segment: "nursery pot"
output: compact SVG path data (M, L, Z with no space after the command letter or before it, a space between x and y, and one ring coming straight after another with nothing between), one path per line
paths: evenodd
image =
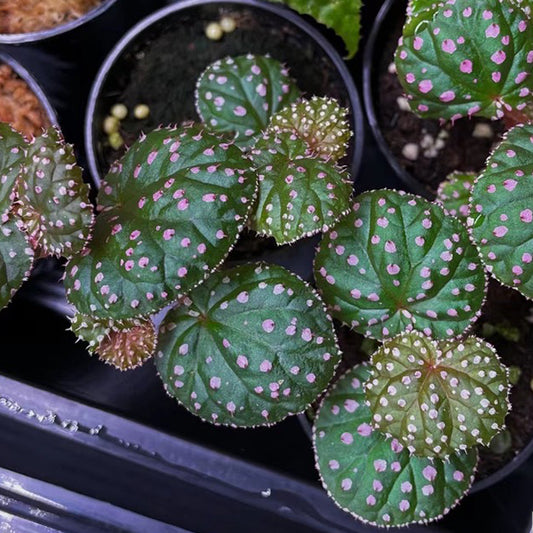
M56 114L50 102L34 77L21 64L8 54L4 52L0 52L0 64L8 64L18 76L25 81L28 86L36 96L43 108L47 117L52 125L57 125L57 119Z
M0 43L7 44L22 44L43 41L58 36L76 29L101 15L117 2L117 0L104 0L101 4L78 18L69 22L51 28L33 32L12 34L0 34Z
M160 124L180 123L184 120L198 120L193 105L196 79L210 63L223 57L249 53L262 54L270 53L274 58L286 64L302 90L309 96L316 94L337 97L350 111L350 124L355 133L345 163L354 178L360 167L363 148L363 119L358 94L350 74L341 57L323 35L294 12L284 7L257 0L236 0L223 2L210 0L188 0L170 5L144 19L123 37L105 60L92 87L85 119L86 152L90 171L97 187L115 156L106 145L102 129L103 121L113 104L131 96L133 85L142 86L151 81L142 78L141 68L150 70L142 61L161 61L164 70L173 69L177 74L174 79L165 73L165 95L178 91L180 96L176 101L187 102L189 116L176 116L185 110L185 106L170 117L167 109L161 110L160 100L148 101L154 96L147 91L137 91L146 101L137 103L149 104L151 113L146 132ZM281 264L307 279L312 277L312 259L318 238L310 238L272 250L266 256L261 250L252 258ZM221 12L228 13L237 18L242 27L217 42L206 39L204 28L206 24L219 18ZM173 51L163 59L153 57L160 42L168 43ZM322 72L329 87L320 89ZM277 40L274 46L271 41L272 35ZM172 101L172 111L177 107ZM303 77L307 83L299 83Z
M410 190L427 198L433 198L440 182L450 173L456 170L465 171L480 171L501 128L499 124L480 117L459 119L452 128L451 123L442 124L436 119L421 119L409 110L407 100L393 68L393 57L405 18L407 2L403 0L386 0L375 20L364 54L363 79L364 105L373 134L381 151L398 176ZM482 125L489 134L482 135L475 130Z

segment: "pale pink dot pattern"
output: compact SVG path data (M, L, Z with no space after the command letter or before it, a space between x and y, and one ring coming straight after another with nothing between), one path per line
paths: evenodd
M237 358L237 364L240 368L244 369L248 367L249 363L247 357L243 355L239 355Z
M373 495L369 495L366 500L367 505L370 506L374 506L376 503L376 499Z
M274 321L270 319L268 319L263 321L262 326L263 330L267 333L270 333L274 331L275 325Z
M373 464L374 466L375 471L379 473L379 472L383 472L385 471L387 467L387 463L386 461L382 459L377 459L379 460L375 460Z
M427 93L431 91L433 87L431 80L423 80L419 83L418 88L421 93Z
M268 372L272 370L272 362L268 360L265 360L261 362L260 367L260 371L265 373Z
M451 90L450 90L442 93L439 97L439 99L443 102L449 102L454 100L455 98L455 92Z
M447 53L452 54L457 50L456 46L453 40L449 39L445 39L442 44L442 50Z
M221 379L218 377L212 377L209 384L211 389L216 390L220 388L221 384Z
M531 223L533 219L533 211L530 209L524 209L520 214L520 220L524 223Z
M491 56L491 61L495 62L494 63L499 65L503 63L506 59L506 53L502 50L500 50L496 52Z
M473 65L471 60L466 59L461 62L460 67L461 72L466 73L468 74L472 72Z
M354 439L352 434L347 432L345 432L341 434L341 441L345 444L350 445L352 444Z
M454 480L459 482L463 481L464 477L464 476L463 472L456 470L453 474L453 478Z

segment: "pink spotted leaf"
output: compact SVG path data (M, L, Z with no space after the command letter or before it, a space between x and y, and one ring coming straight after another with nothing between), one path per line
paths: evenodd
M251 227L263 235L273 236L278 244L285 244L327 229L349 210L352 183L343 169L308 152L307 144L293 133L284 132L277 134L264 134L251 151L249 156L259 180L259 191L255 209L251 219Z
M340 358L332 323L318 295L303 281L280 266L261 264L251 264L216 273L193 291L167 315L160 329L156 361L158 370L167 392L194 414L212 423L243 427L272 424L306 409L326 387Z
M12 216L0 225L0 310L7 305L17 290L28 277L32 267L34 254L24 233L18 228L14 218Z
M409 333L403 333L383 344L372 356L372 374L366 385L366 394L372 413L373 426L389 437L397 438L413 455L445 458L457 451L464 451L475 445L488 445L492 439L504 426L504 420L509 408L508 398L509 390L508 371L501 363L493 347L481 339L471 336L461 340L434 341L420 333L414 331Z
M93 209L88 197L89 187L83 181L81 169L76 163L73 147L65 142L59 130L52 126L48 131L33 139L27 144L24 171L17 183L14 211L20 220L32 246L41 255L69 256L80 252L88 239L93 218Z
M253 138L266 128L273 114L295 101L301 93L289 75L288 69L276 60L267 56L250 55L219 60L208 67L198 80L196 92L196 107L203 122L213 131L234 133L236 142L240 145L248 145L253 142Z
M487 269L502 283L516 289L529 298L533 298L533 124L518 126L508 131L503 141L488 159L486 168L474 185L471 198L472 212L469 221L471 234L478 247Z
M379 339L389 338L405 330L417 329L438 339L461 334L477 318L484 298L486 279L476 249L470 241L466 230L459 220L446 215L441 207L422 198L395 191L379 190L364 193L355 199L351 212L327 233L321 242L314 266L317 286L335 316L363 335Z
M533 78L531 71L533 60L533 27L526 13L519 7L510 8L509 0L487 0L481 4L468 0L456 0L442 5L436 10L430 9L431 17L426 18L427 13L407 22L403 36L396 52L396 63L399 79L410 100L410 107L421 116L454 120L478 114L490 118L501 118L508 116L515 122L526 106L533 88Z
M68 298L82 314L106 318L124 319L153 313L173 302L206 278L224 260L245 224L255 196L256 180L238 147L221 141L219 137L196 127L166 128L154 131L138 140L108 174L99 192L98 199L101 211L97 217L93 237L86 253L77 256L68 264L65 282Z
M472 188L477 175L471 172L454 172L448 176L445 180L440 183L437 193L436 201L444 208L445 212L460 219L461 221L466 223L467 218L470 212L469 201Z
M76 313L71 320L71 329L78 338L88 343L88 350L92 353L96 353L102 361L122 371L133 369L141 365L154 354L157 340L157 335L153 322L148 318L137 318L117 321L112 319L102 320Z
M403 526L413 523L426 523L440 518L460 501L472 484L478 455L475 449L451 455L448 462L440 459L411 456L405 447L396 439L387 439L372 427L371 411L367 405L363 385L370 375L370 367L359 365L347 372L331 389L324 398L315 421L313 433L313 442L317 464L324 487L339 507L360 519L373 525L384 526Z
M8 212L10 211L13 199L13 191L16 180L21 173L25 155L26 142L21 134L12 129L8 124L0 122L0 223L6 222L8 218Z
M341 159L346 155L348 144L352 134L347 117L348 113L347 108L342 108L336 100L331 98L314 96L309 100L300 100L284 108L273 116L266 133L277 135L283 132L293 133L299 138L305 141L311 152L325 160L335 162Z

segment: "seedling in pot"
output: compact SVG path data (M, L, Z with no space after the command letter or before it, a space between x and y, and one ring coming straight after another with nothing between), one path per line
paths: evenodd
M5 307L18 288L29 275L35 259L51 255L69 257L83 249L88 238L93 216L88 196L88 186L83 183L81 170L76 164L72 147L65 143L59 131L52 127L40 136L27 141L7 124L0 123L0 210L2 238L0 242L0 308Z
M437 2L432 4L424 2L412 2L410 15L404 27L403 34L396 52L396 65L399 79L407 94L412 109L421 116L454 121L459 118L477 115L494 119L503 119L508 127L531 120L528 105L532 99L533 79L530 68L533 63L533 29L528 16L520 6L509 0L489 0L481 4L465 0L458 0L454 2Z
M334 315L357 331L384 342L372 355L370 364L354 368L339 380L326 395L315 421L314 442L317 463L325 488L339 506L363 520L380 526L398 526L434 520L447 513L467 492L474 478L477 455L475 446L489 444L502 429L509 406L509 386L508 373L490 343L466 333L471 323L476 320L484 298L486 279L475 248L469 241L465 226L438 205L398 191L369 191L355 198L352 212L324 236L315 262L315 274L318 287Z
M279 243L290 242L333 225L349 206L351 186L337 160L344 155L350 134L344 111L332 99L320 98L301 100L284 109L300 94L283 66L272 58L248 55L216 62L199 78L196 103L205 125L161 128L141 137L107 175L97 196L99 212L88 249L67 264L66 293L77 310L71 329L107 362L123 370L136 367L157 351L156 364L166 390L193 413L213 423L240 426L268 425L306 409L328 385L340 357L332 322L318 294L302 280L277 265L255 264L229 269L223 263L247 223L272 233ZM151 315L171 306L158 333L152 328ZM292 120L301 112L302 120Z

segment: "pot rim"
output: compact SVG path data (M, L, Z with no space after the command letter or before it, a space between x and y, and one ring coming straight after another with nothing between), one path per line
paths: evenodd
M29 87L38 99L44 110L51 124L58 126L58 121L56 113L48 98L34 76L17 60L8 53L4 51L0 51L0 62L9 65L17 75L26 82Z
M414 192L428 199L432 199L429 191L399 164L398 160L391 150L387 142L384 137L378 122L374 100L374 72L378 65L374 61L376 53L379 53L379 47L376 51L376 44L382 29L383 24L387 19L392 8L399 3L397 0L386 0L382 6L375 20L365 48L363 59L363 95L364 105L368 121L375 139L379 147L381 152L400 179L405 184Z
M43 41L70 31L94 19L102 14L110 7L118 1L116 0L104 0L100 5L84 14L80 17L64 24L47 29L33 32L12 34L4 34L0 33L0 44L13 44L32 43L38 41Z
M91 89L86 109L85 122L85 150L89 168L94 184L99 187L101 180L94 148L93 117L100 92L109 72L117 60L136 37L149 27L171 14L187 9L198 6L221 3L236 4L261 9L286 20L300 29L310 38L315 41L331 61L337 70L346 88L352 109L355 134L354 139L354 151L350 167L352 182L356 179L362 161L364 142L364 130L363 113L358 92L348 68L339 54L328 40L317 30L295 12L283 6L274 5L261 0L183 0L156 11L139 22L123 36L113 48L102 64Z

